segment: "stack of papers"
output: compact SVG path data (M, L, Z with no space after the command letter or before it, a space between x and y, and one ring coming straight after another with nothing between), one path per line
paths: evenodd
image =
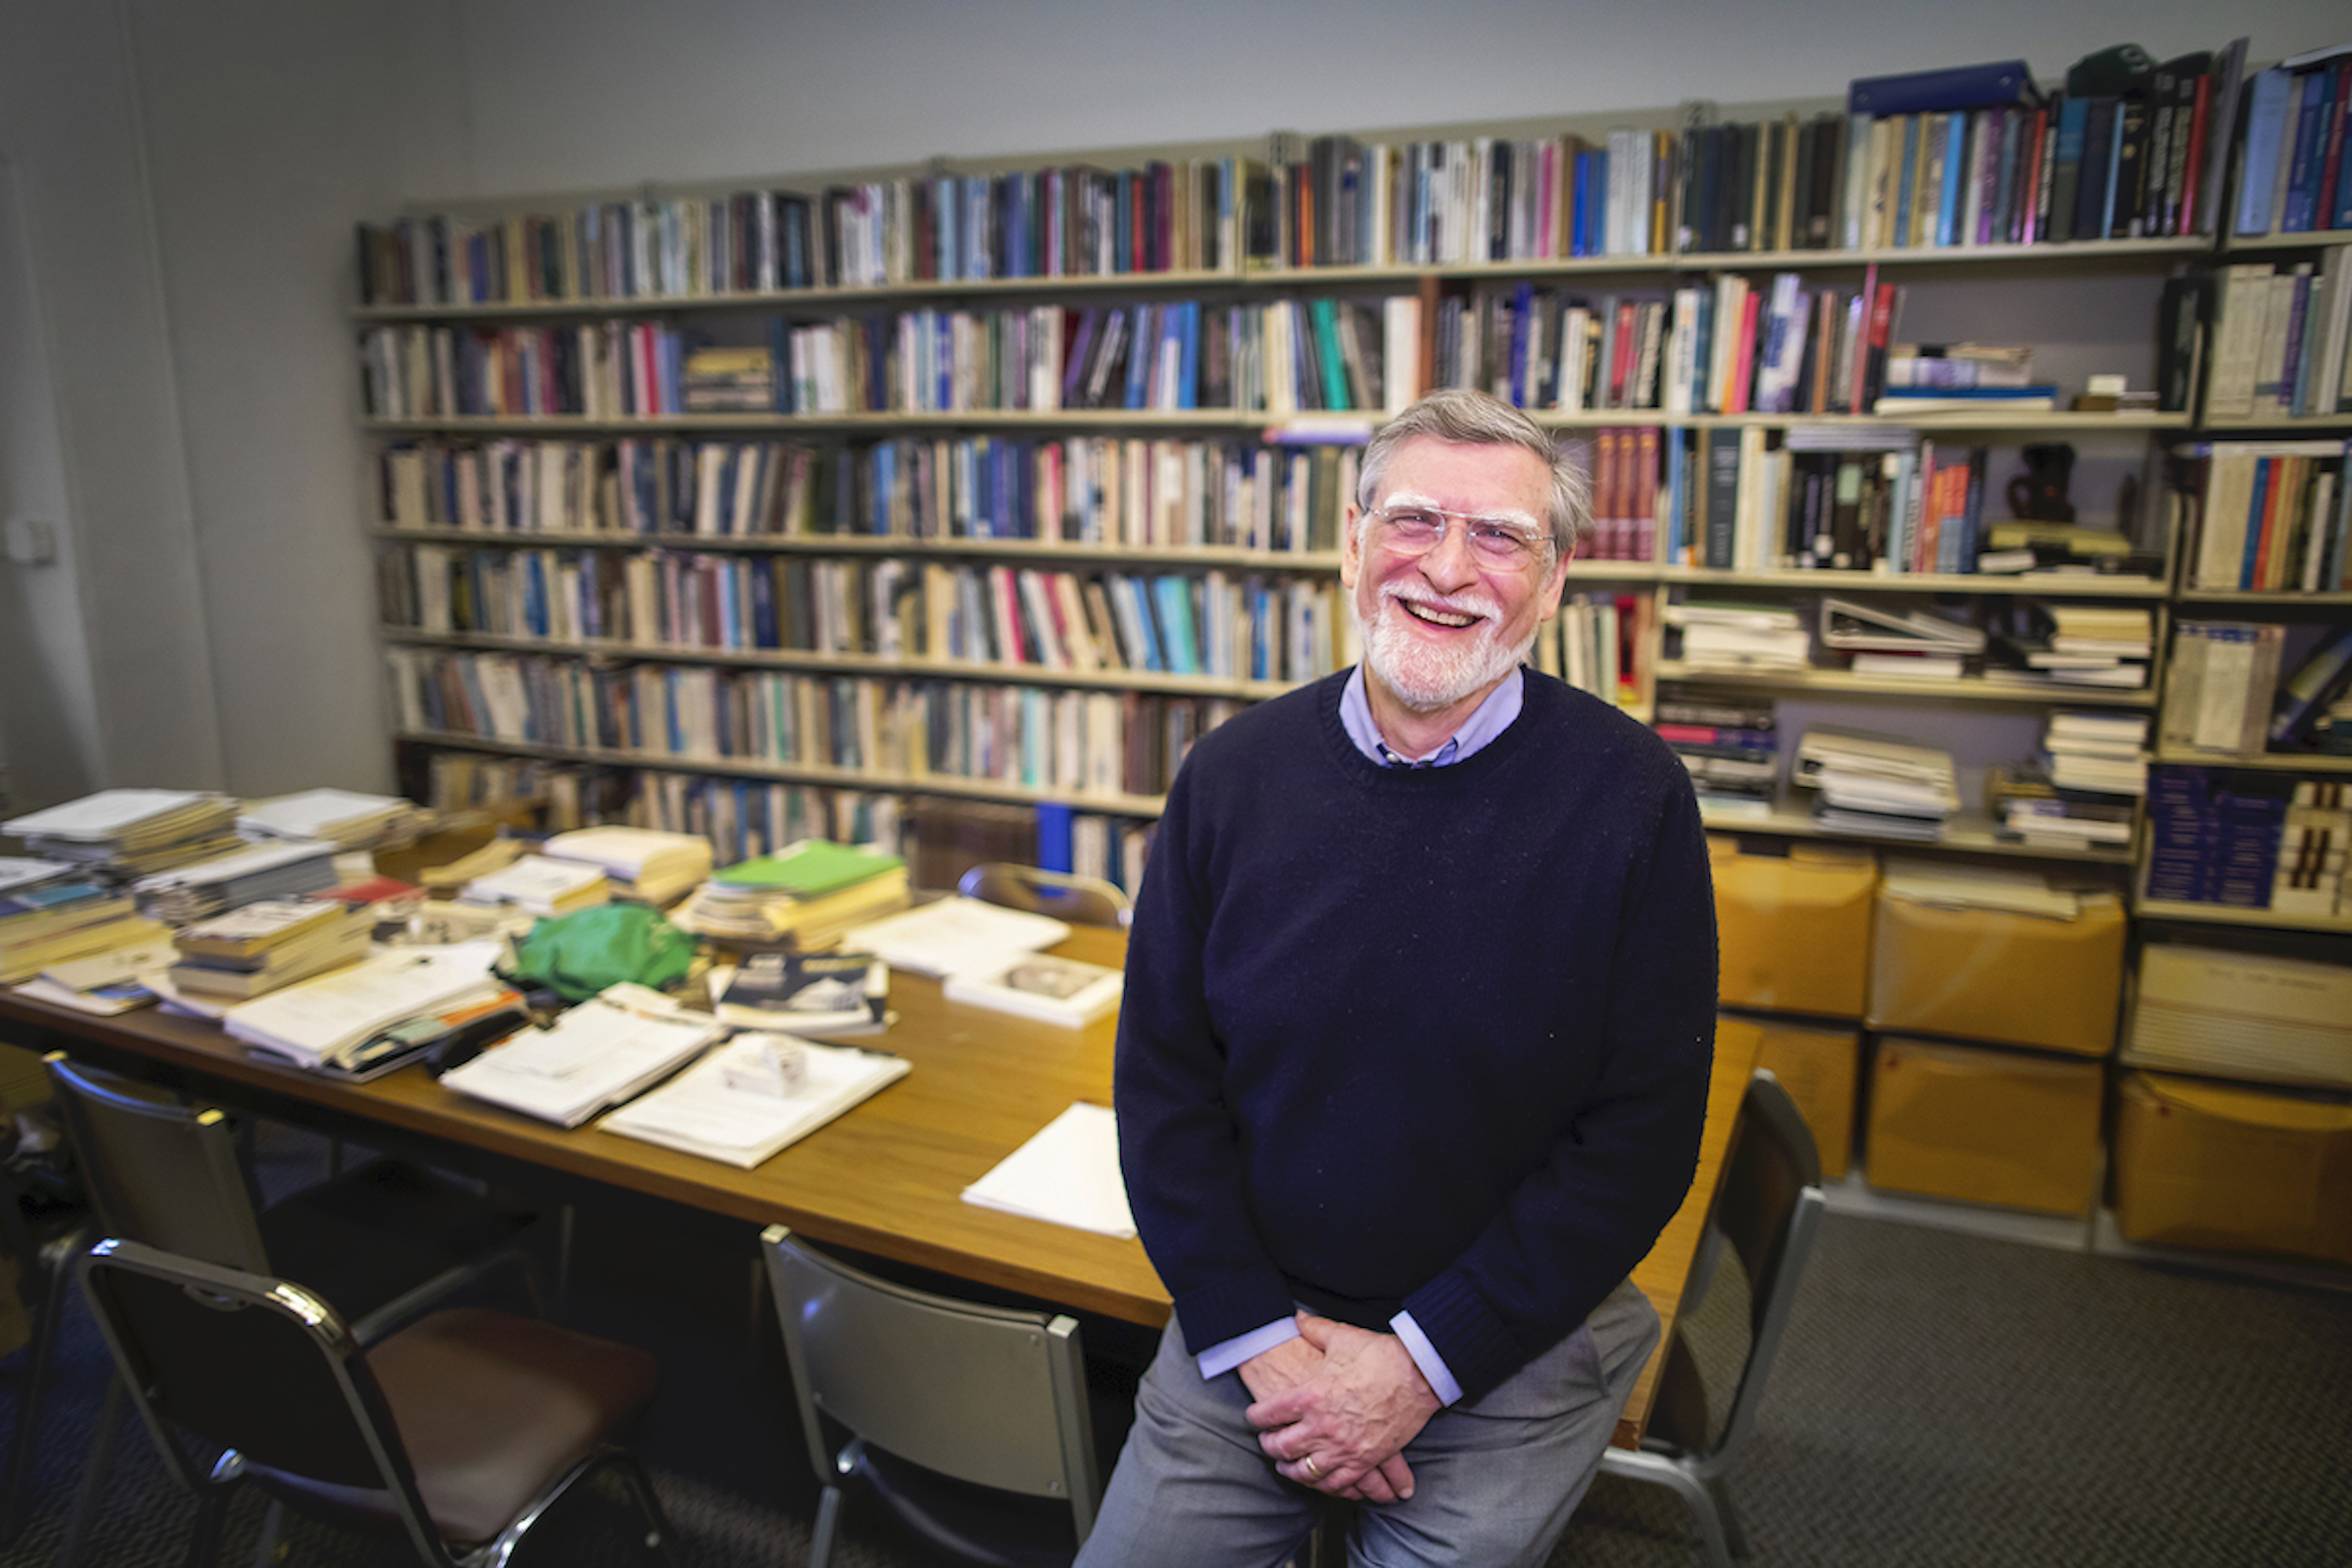
M618 985L564 1012L549 1029L524 1029L441 1077L446 1088L562 1126L575 1127L610 1107L626 1100L698 1056L726 1031L713 1016L684 1012L642 986Z
M334 866L335 846L328 842L299 839L269 842L247 847L231 854L141 879L132 888L142 912L176 925L262 900L288 898L331 889L339 880Z
M1818 729L1808 731L1800 742L1794 782L1821 791L1814 819L1824 831L1925 839L1939 838L1943 822L1960 807L1952 757L1942 750L1882 738Z
M553 859L543 856L527 856L501 868L470 880L460 896L461 902L488 907L509 906L541 917L549 917L607 902L610 891L605 875L599 868L582 862Z
M504 951L501 943L484 942L440 947L406 947L235 1006L221 1016L226 1033L257 1049L313 1068L337 1060L380 1031L402 1020L469 1000L488 998L504 991L490 971Z
M1738 671L1748 669L1801 669L1811 663L1811 640L1796 611L1780 606L1685 602L1667 605L1664 614L1665 624L1681 629L1681 660L1693 668Z
M2068 921L2078 918L2084 895L2052 886L2042 875L2027 869L1970 866L1891 856L1885 864L1881 885L1881 896L1934 907L1955 909L1979 909Z
M893 967L932 977L988 971L1014 958L1055 945L1069 937L1070 928L1063 921L960 896L939 900L850 931L845 940L861 950L871 952Z
M717 872L677 917L678 924L698 934L745 942L788 942L805 952L835 945L849 929L907 906L908 877L903 859L871 848L807 839L775 855L748 860Z
M267 901L247 906L229 914L184 929L173 940L179 958L170 974L178 991L242 998L254 998L303 979L355 963L367 956L375 921L371 912L331 901Z
M1137 1235L1118 1164L1115 1118L1108 1108L1081 1102L1071 1105L1038 1133L962 1193L963 1201L978 1205L1124 1238Z
M16 987L20 994L97 1016L115 1016L154 1002L157 996L148 983L153 974L170 965L176 954L169 934L149 934L104 952L48 963L37 977ZM147 921L128 922L150 927L157 933L162 930Z
M404 798L322 788L244 804L236 819L237 828L250 837L324 840L341 849L394 847L412 840L426 816Z
M672 903L709 873L712 858L711 843L700 836L627 826L596 826L560 834L547 840L541 849L548 858L592 865L605 873L615 894L660 907Z
M798 1081L778 1093L730 1083L728 1052L716 1052L666 1086L617 1110L600 1124L601 1129L747 1169L755 1167L785 1147L837 1117L907 1073L910 1065L899 1058L863 1048L750 1035L730 1043L729 1052L779 1044L795 1047L802 1068Z
M116 788L1 823L0 831L20 837L36 854L126 879L225 853L238 847L233 826L236 807L231 799L210 792Z
M68 862L22 857L0 856L0 895L6 895L44 886L74 877L77 868Z

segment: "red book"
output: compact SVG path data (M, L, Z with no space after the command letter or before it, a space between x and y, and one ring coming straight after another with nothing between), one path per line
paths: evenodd
M2196 233L2200 180L2210 107L2212 79L2210 72L2198 76L2190 118L2179 232L2185 235Z
M1733 379L1726 413L1744 413L1748 411L1755 368L1758 315L1763 295L1750 289L1742 300L1733 358Z
M1643 426L1638 431L1633 458L1634 468L1633 505L1632 510L1631 560L1647 563L1654 559L1656 540L1656 504L1659 457L1659 432L1655 426Z

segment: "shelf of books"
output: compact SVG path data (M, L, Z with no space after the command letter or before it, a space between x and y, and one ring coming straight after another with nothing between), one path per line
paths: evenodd
M2132 392L2036 363L2032 346L1904 342L1906 309L1952 288L2071 289L2110 277L2149 301L2217 230L2242 49L2186 61L2131 132L2097 94L2038 95L2020 72L1978 73L1932 101L1858 82L1842 107L1665 126L1575 121L1402 137L1287 137L1150 156L823 174L738 186L589 195L522 212L484 204L362 226L356 330L376 472L371 504L387 646L405 737L599 766L761 771L829 786L1080 792L1112 813L1147 817L1187 739L1233 709L1343 666L1354 654L1335 572L1360 446L1381 416L1436 384L1489 388L1585 445L1598 525L1530 661L1654 722L1710 685L1737 699L2013 710L2004 724L2069 705L2125 719L2154 705L2137 639L2159 637L2169 545L2132 489L2077 525L2021 510L2008 476L2028 451L2082 442L2108 485L2193 417L2183 375ZM1784 615L1801 593L1858 614L1870 629L1805 627L1797 660L1728 670L1688 652L1683 611L1718 587ZM1993 827L2017 803L1991 798L1944 815L1948 847L2101 859L2116 847ZM1739 820L1801 836L1814 819L1770 805Z

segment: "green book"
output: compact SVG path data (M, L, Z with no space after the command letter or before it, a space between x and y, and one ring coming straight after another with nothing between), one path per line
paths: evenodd
M782 856L755 858L715 873L715 879L727 886L771 889L805 900L845 889L904 866L902 858L873 850L813 839Z

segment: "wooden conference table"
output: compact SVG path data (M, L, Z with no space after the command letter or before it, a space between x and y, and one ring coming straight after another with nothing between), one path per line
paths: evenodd
M253 1059L212 1025L150 1011L99 1019L0 992L0 1039L33 1048L135 1057L187 1078L195 1091L224 1100L390 1128L758 1224L781 1222L809 1237L1149 1327L1165 1323L1170 1300L1139 1244L966 1205L960 1193L1076 1100L1110 1103L1114 1020L1071 1031L943 1001L936 984L901 973L891 981L898 1022L875 1042L912 1064L905 1079L750 1172L593 1129L562 1131L458 1096L414 1067L358 1086ZM1753 1068L1753 1034L1731 1030L1717 1055L1698 1179L1683 1207L1633 1277L1670 1329L1722 1163L1738 1100ZM1094 962L1120 963L1122 934L1080 929L1060 951ZM1621 1446L1639 1441L1662 1354L1646 1367L1616 1435Z

